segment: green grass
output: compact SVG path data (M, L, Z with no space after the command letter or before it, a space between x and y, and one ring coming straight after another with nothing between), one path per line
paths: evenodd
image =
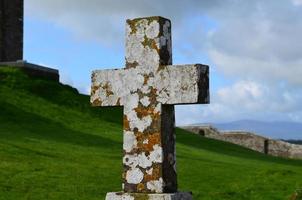
M89 104L89 97L79 94L75 89L55 82L29 78L19 70L10 68L0 68L0 200L39 200L43 199L56 200L78 200L82 199L89 200L104 199L106 192L121 190L122 126L122 108L91 108ZM277 158L263 155L238 146L190 134L183 130L177 129L177 164L179 179L179 190L184 191L192 191L195 199L273 199L301 199L302 179L302 161Z

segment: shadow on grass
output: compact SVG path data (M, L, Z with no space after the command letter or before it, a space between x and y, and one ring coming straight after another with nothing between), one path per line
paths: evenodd
M86 147L96 147L112 149L113 148L121 148L122 143L100 136L78 131L72 130L66 127L61 124L35 114L20 110L19 108L4 102L0 102L0 111L1 109L0 122L1 126L0 129L0 133L1 139L14 140L26 139L31 138L49 140L55 141L57 142L83 146Z
M302 160L298 160L281 158L271 156L262 154L258 152L233 144L222 141L212 139L203 137L199 135L196 135L182 129L178 128L176 129L177 137L177 143L178 143L191 147L202 150L205 150L225 155L230 156L243 158L257 160L265 162L270 162L280 164L299 166L302 166Z

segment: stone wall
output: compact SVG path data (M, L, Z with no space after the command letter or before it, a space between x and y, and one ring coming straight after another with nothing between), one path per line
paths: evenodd
M253 150L256 151L263 153L267 153L267 142L267 138L262 137L252 133L236 132L227 132L219 134L222 136L222 140L236 144L240 145Z
M269 146L268 150L268 154L271 155L290 158L302 159L302 145L291 144L283 141L275 140L269 140L269 142L268 146Z
M224 141L239 145L259 152L271 155L280 157L291 158L302 159L302 145L297 145L288 143L283 141L267 138L253 133L241 131L230 131L220 132L215 128L211 126L187 126L182 128L189 131L199 135L205 136L205 137Z
M23 59L23 0L1 0L0 3L0 62L15 61Z

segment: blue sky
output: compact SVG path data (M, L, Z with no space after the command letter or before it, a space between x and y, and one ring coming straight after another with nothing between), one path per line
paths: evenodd
M124 66L124 33L125 19L130 18L158 15L168 18L172 20L173 50L173 64L181 64L200 63L210 65L211 73L211 105L177 106L176 111L177 124L186 124L202 122L224 122L243 119L254 119L268 121L277 121L275 120L302 122L302 75L302 44L301 40L302 30L302 0L272 0L262 1L216 0L200 1L196 0L180 1L167 0L163 1L130 0L126 1L118 0L42 0L26 0L25 5L25 60L59 69L61 76L61 82L77 87L81 93L89 93L91 71L95 69L120 68Z

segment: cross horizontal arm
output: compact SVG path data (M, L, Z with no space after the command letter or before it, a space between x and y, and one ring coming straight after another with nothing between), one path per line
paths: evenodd
M156 90L155 96L158 102L165 104L186 104L209 103L209 67L205 65L196 64L194 65L169 65L164 67L158 71L151 77L149 79L148 85ZM124 105L125 101L128 101L129 94L136 91L138 87L143 87L143 76L135 69L112 69L110 70L95 70L92 74L91 102L93 106L119 106Z
M159 73L156 77L155 83L158 83L157 88L158 101L164 104L195 104L200 103L204 104L209 103L209 67L205 65L197 64L192 65L171 65L167 66L162 70Z

